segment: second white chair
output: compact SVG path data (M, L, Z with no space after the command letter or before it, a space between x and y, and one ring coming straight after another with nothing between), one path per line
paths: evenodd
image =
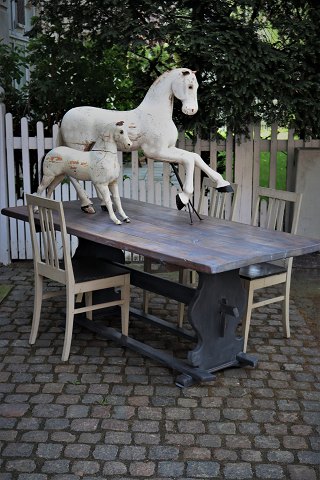
M293 257L275 262L268 262L251 265L240 269L240 275L247 293L247 304L242 326L243 326L244 347L243 351L246 352L251 319L253 309L258 308L273 303L282 303L282 315L283 333L286 338L290 338L289 311L289 300ZM293 192L270 189L271 188L258 187L256 191L256 201L252 218L252 225L262 227L273 230L286 231L295 235L297 231L302 199L302 194ZM268 298L261 300L255 300L254 295L256 291L268 287L273 286L282 284L282 293L274 295L269 292Z
M230 183L233 189L233 193L227 192L217 192L215 183L207 177L204 177L202 183L197 211L201 214L206 214L209 216L216 218L230 220L234 220L236 212L236 208L238 197L238 185L234 183ZM197 273L188 269L174 267L170 266L170 271L178 271L179 279L179 283L193 285L196 283L195 277ZM178 324L180 328L183 324L185 307L183 303L178 303ZM144 312L148 314L149 304L149 292L144 291L143 296L143 304ZM150 257L145 257L144 262L144 271L151 273L153 261Z

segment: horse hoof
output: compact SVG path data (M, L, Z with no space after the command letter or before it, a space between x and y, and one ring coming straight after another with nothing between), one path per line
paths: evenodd
M108 210L106 206L105 205L101 205L101 210L107 212Z
M185 205L181 200L179 194L177 194L176 197L176 205L178 210L182 210L185 206Z
M131 222L129 218L130 217L126 217L123 221L126 223L130 223Z
M230 193L234 192L234 191L231 185L229 185L231 184L220 187L219 187L215 189L219 192L225 192Z
M84 206L81 207L81 210L86 213L90 214L94 214L96 213L94 208L91 203L90 205Z

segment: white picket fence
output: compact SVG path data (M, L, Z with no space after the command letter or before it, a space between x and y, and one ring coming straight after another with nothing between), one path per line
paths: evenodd
M219 141L198 139L195 144L185 136L183 132L179 133L178 147L199 153L209 152L210 166L216 170L218 152L225 152L225 178L239 184L240 192L236 220L246 223L250 223L252 201L255 187L259 185L261 152L270 152L270 167L269 186L275 189L277 172L277 151L287 152L287 189L293 189L294 169L294 150L298 147L320 147L320 140L313 140L306 142L294 139L294 131L289 131L287 139L278 138L277 125L273 125L270 138L262 140L260 124L250 128L250 139L243 137L235 137L231 134L227 135L226 140ZM35 136L30 136L27 118L21 118L21 132L19 136L13 136L13 119L11 114L5 112L5 106L0 104L0 207L23 205L24 194L31 191L30 153L35 150L38 164L38 172L41 172L41 161L44 153L55 146L59 127L54 126L51 136L46 137L43 123L38 121ZM123 154L119 152L119 160L122 170L121 180L119 184L121 196L175 208L175 196L180 187L172 173L170 164L147 160L142 166L136 151L131 154L131 162L124 162ZM0 215L0 263L7 264L16 259L32 259L32 252L28 227L21 221L17 221ZM72 185L66 183L56 189L55 199L68 200L76 199L76 193ZM197 168L194 175L194 201L197 206L200 192L201 172ZM90 197L96 197L95 192L90 182L85 182L84 186ZM21 169L20 174L22 185L16 185L18 164ZM180 167L180 174L183 178L184 172ZM77 240L73 239L73 249ZM16 160L20 157L20 163Z

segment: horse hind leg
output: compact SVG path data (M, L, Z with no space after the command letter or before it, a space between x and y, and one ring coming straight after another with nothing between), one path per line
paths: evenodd
M129 218L124 211L122 207L121 200L120 198L118 185L117 181L113 182L109 185L109 188L111 192L113 200L117 210L121 216L124 222L129 223L130 223L130 219Z
M48 188L47 194L46 197L49 198L50 198L49 194L48 193L50 187L54 182L57 177L56 177L53 175L43 175L42 179L37 189L36 195L41 196L44 191ZM36 213L38 212L38 208L36 205L34 208L34 212Z
M62 174L54 178L54 179L50 184L47 189L47 198L51 198L53 192L58 185L62 182L66 175Z

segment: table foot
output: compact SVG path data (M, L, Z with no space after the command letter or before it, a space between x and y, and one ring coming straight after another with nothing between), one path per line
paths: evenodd
M250 355L247 354L243 352L241 352L237 354L236 359L242 367L242 365L249 365L255 368L257 366L258 362L258 361L257 357Z
M198 380L187 374L182 374L177 377L175 382L176 386L180 387L181 388L186 388L194 385L200 382ZM215 380L216 376L208 373L208 374L205 379L201 380L204 381L211 381Z

